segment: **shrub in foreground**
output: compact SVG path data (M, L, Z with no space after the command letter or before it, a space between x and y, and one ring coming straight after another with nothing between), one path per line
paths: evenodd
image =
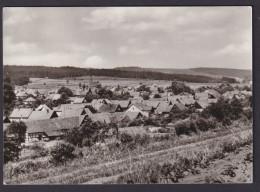
M73 153L75 149L73 145L64 143L59 143L51 149L50 153L52 158L51 161L55 164L61 164L65 163L70 160L74 159L77 156Z

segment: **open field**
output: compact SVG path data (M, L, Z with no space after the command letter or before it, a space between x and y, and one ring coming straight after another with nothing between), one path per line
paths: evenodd
M29 160L30 166L24 172L22 167L28 164L28 160L25 160L14 164L6 164L4 167L4 176L6 184L56 184L109 183L127 183L128 178L136 177L136 174L141 176L143 170L147 167L160 166L166 163L167 164L177 163L184 158L188 160L189 164L187 167L183 167L183 172L184 176L179 179L178 183L200 183L211 182L209 178L203 178L212 174L217 174L221 177L218 172L214 172L214 167L225 166L229 164L236 166L243 160L248 153L252 153L252 124L242 124L239 122L228 129L222 128L206 132L203 132L189 136L182 136L178 137L173 135L168 138L160 137L156 142L152 142L142 146L138 145L133 147L120 145L119 147L115 147L113 143L102 146L97 145L93 148L83 148L82 150L84 157L75 160L67 164L53 167L46 158L40 158L33 160ZM235 172L240 171L239 178L224 176L220 179L224 183L232 182L232 179L239 183L252 182L252 162L245 161L246 165L234 170ZM236 156L234 164L227 159L238 154L239 158ZM158 183L172 183L161 178ZM142 178L138 179L134 183L142 183ZM137 128L132 130L133 134ZM196 159L197 165L193 163ZM194 169L197 174L194 175ZM148 129L140 127L140 129Z
M63 86L65 86L71 89L75 89L74 88L79 86L79 82L80 83L87 85L91 84L90 83L90 76L83 76L81 77L71 78L61 79L57 79L35 78L31 78L31 83L29 83L27 87L33 89L42 89L50 91L48 92L54 91L58 89ZM116 86L120 84L120 86L124 87L131 86L139 86L140 84L141 83L145 85L150 86L155 84L160 87L167 87L171 85L172 81L160 80L156 80L140 79L118 78L107 77L99 76L92 76L93 81L96 82L98 81L102 86ZM187 83L185 84L189 86L193 89L203 86L215 87L221 84L219 83ZM245 83L240 83L236 84L232 84L233 86L237 86L241 87L247 85L249 85ZM67 83L67 79L69 80Z

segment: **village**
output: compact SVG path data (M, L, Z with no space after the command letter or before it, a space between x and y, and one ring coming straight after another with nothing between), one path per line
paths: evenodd
M75 127L80 127L85 118L89 118L94 122L98 121L108 123L114 121L118 123L125 119L129 121L133 121L137 119L152 118L159 115L165 118L174 113L184 112L189 109L193 109L196 112L200 112L212 103L216 103L219 98L222 97L230 99L234 97L238 99L244 99L253 94L247 85L245 90L239 90L232 88L228 91L222 94L216 91L217 84L213 87L201 89L200 87L194 90L187 92L183 91L179 94L174 94L172 88L168 85L158 85L155 83L149 86L146 85L141 82L133 86L124 86L116 85L117 81L112 85L103 87L99 82L93 82L92 76L90 81L78 86L73 86L72 91L64 86L55 90L37 89L27 88L24 86L15 86L15 93L17 100L17 104L8 117L4 116L3 120L5 129L13 121L24 121L27 127L25 143L28 143L42 140L47 141L57 139L61 139L65 133ZM61 104L56 104L55 108L42 99L40 103L38 98L44 98L45 101L56 102L64 96L63 90L72 92L66 95L67 99ZM104 90L116 95L127 95L128 100L123 98L115 99L108 99L107 95L103 95L103 99L101 93ZM95 99L87 98L91 96ZM94 94L99 97L93 97Z

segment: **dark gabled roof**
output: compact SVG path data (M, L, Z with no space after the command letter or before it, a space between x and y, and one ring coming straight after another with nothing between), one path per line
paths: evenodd
M27 132L30 133L54 131L66 130L71 129L75 127L79 127L82 123L85 117L84 115L80 116L71 117L61 118L57 118L42 120L29 121L25 122L27 126Z
M55 111L33 111L29 117L28 120L36 120L51 119L53 117L58 117L58 116Z
M31 108L15 108L12 112L10 116L8 117L11 118L22 118L20 117L24 118L28 118L32 112L34 110Z
M116 111L120 105L116 104L104 104L100 106L97 111L100 113L106 113L107 112L112 113L116 112Z

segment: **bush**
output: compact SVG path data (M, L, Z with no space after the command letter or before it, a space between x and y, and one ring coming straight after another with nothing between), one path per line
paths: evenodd
M135 119L131 121L128 126L131 127L135 126L139 126L143 124L143 123L142 119Z
M59 94L65 93L68 97L72 97L73 96L73 92L68 88L64 87L61 87L58 91Z
M188 135L190 134L190 130L189 129L190 125L188 121L183 121L179 123L178 122L175 126L175 129L176 133L178 136L184 134Z
M147 134L136 134L133 138L133 139L136 145L137 144L143 146L144 146L144 145L149 143L151 139L149 135Z
M253 113L252 108L247 108L243 110L243 115L249 120L251 120L253 116Z
M73 153L75 149L71 144L61 143L59 143L51 149L50 153L52 157L51 161L55 164L61 164L65 163L70 160L74 159L76 157Z
M145 118L144 121L144 126L149 126L149 125L158 127L159 125L158 121L156 119L149 117L150 118Z
M31 146L31 149L35 150L34 151L32 155L31 156L32 160L33 159L40 157L44 157L48 155L49 154L49 150L42 146L43 145L37 144L33 144L35 145Z
M214 129L216 126L216 121L209 119L200 118L196 120L196 125L197 129L199 129L201 131L208 131L210 129Z

